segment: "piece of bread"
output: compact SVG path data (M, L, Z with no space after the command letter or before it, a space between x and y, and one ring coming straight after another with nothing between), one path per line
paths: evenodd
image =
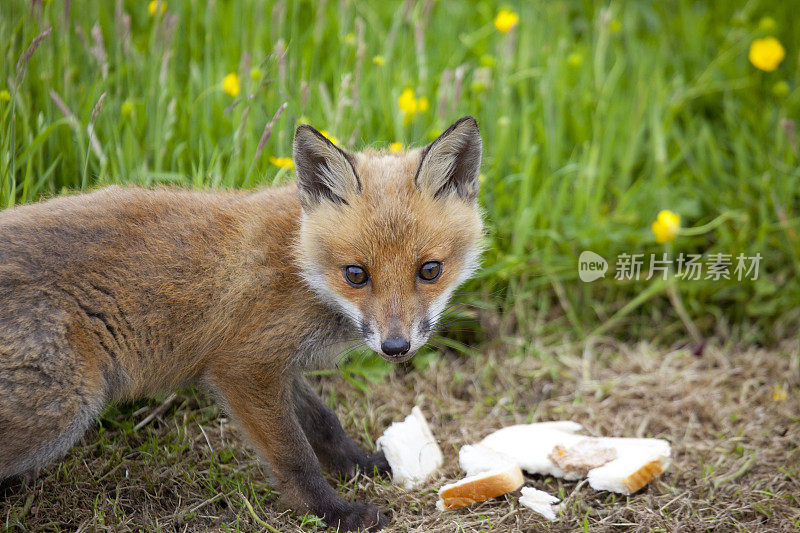
M540 490L530 487L523 487L521 490L521 497L518 499L520 504L529 508L542 516L549 521L555 521L556 517L554 505L560 502L558 498Z
M509 426L490 434L477 445L461 447L466 459L459 462L469 464L472 471L462 466L467 473L479 471L483 464L488 464L500 457L519 465L524 471L534 474L550 475L570 480L584 478L588 474L590 486L598 490L607 490L628 494L636 491L667 469L671 452L669 442L659 439L602 437L597 438L576 434L581 425L566 421ZM477 457L481 451L487 456Z
M585 477L589 470L599 467L617 458L617 452L614 448L610 448L602 445L600 440L594 439L585 439L580 441L570 448L565 448L559 445L555 446L548 457L554 464L564 471L566 475Z
M664 457L650 450L632 452L627 455L618 458L600 467L588 471L588 479L590 486L596 490L605 490L625 494L632 494L646 485L665 470L666 466Z
M578 479L582 476L570 476L551 461L548 457L549 453L558 445L568 448L587 437L575 433L582 428L579 424L566 421L518 425L505 427L485 437L479 444L483 449L487 449L508 458L517 464L524 470L530 473L548 475L568 479Z
M521 487L524 481L522 472L517 464L508 464L503 468L481 473L467 477L457 482L442 486L439 491L439 500L436 507L441 510L448 510L455 509L476 503L514 491Z
M459 452L459 464L462 470L469 476L473 476L482 473L494 470L504 470L517 463L512 458L487 448L479 444L474 445L466 445L461 448Z
M408 417L402 422L395 422L388 427L382 436L376 440L377 448L383 450L392 470L393 481L407 489L411 489L425 482L443 463L443 455L430 429L424 416L418 407L414 407Z

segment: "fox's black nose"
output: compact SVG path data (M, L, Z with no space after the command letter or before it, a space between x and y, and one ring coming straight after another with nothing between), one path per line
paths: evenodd
M408 340L398 336L394 336L388 338L382 342L381 347L382 351L387 355L393 356L406 354L410 348L410 344Z

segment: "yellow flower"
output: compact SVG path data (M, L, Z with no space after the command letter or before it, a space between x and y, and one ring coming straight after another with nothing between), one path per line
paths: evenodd
M262 78L263 74L260 68L256 67L255 67L251 69L250 74L251 80L256 82L260 80Z
M382 66L385 64L385 60L384 56L380 55L377 55L373 57L373 63L377 66Z
M389 145L389 149L391 153L396 154L400 154L403 150L404 148L402 144L398 142L394 142Z
M621 22L617 19L614 19L609 22L609 29L610 33L614 34L619 33L620 29L621 31L622 26Z
M134 110L134 106L132 101L128 99L123 102L120 109L121 120L126 120L130 118Z
M488 67L493 67L495 64L495 59L492 55L488 54L484 54L480 57L479 61L481 65L481 66Z
M516 13L502 8L498 13L494 21L494 24L498 31L504 34L510 31L519 21L519 17Z
M148 5L148 11L151 16L155 16L158 12L161 14L165 13L167 6L166 1L160 0L151 0Z
M416 114L426 112L430 106L428 98L423 96L417 99L413 89L409 88L405 88L398 99L398 105L403 116L403 120L404 124L408 124L413 121Z
M775 384L773 387L773 401L785 401L788 396L787 391L785 385Z
M758 69L769 72L774 71L785 58L786 51L780 42L775 37L768 37L760 39L755 39L751 44L748 57L751 63Z
M6 102L10 101L11 97L10 92L6 89L2 89L4 90L0 90L0 102Z
M410 88L405 88L398 99L398 103L400 110L404 113L408 115L414 115L417 111L417 102L414 91Z
M663 210L658 213L656 221L653 222L651 226L656 238L656 242L661 243L672 241L676 238L680 225L680 216L668 210Z
M326 130L322 129L320 132L325 138L335 145L338 145L339 141L336 137L332 135Z
M281 157L269 156L269 162L274 165L280 168L294 169L294 164L292 158L286 157Z
M240 81L238 75L235 73L230 73L224 78L223 83L223 88L226 93L230 96L235 98L240 92Z
M345 37L345 43L351 46L355 45L356 43L356 37L354 33L350 32Z

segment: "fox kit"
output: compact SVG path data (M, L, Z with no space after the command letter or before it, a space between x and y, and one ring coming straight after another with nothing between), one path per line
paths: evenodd
M65 453L109 403L195 384L213 393L274 472L286 503L299 511L310 511L341 530L384 527L388 520L374 506L344 501L323 478L320 464L334 474L389 472L382 452L369 454L346 435L332 410L317 397L301 372L308 367L333 364L345 348L362 342L390 362L405 362L426 342L454 289L474 271L478 263L482 223L477 202L481 141L476 121L468 116L455 123L429 146L396 155L381 152L347 153L309 126L299 126L293 139L297 184L254 192L200 192L113 187L0 212L0 479L29 474Z

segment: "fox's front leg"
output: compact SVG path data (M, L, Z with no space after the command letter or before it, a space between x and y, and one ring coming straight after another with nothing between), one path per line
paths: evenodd
M209 370L208 381L225 402L230 413L259 452L269 463L279 483L283 499L293 508L301 512L309 511L323 518L329 526L345 531L367 528L372 532L387 526L388 520L375 506L344 501L323 478L318 461L297 417L294 404L296 400L292 390L296 377L287 369L269 365L263 362L238 359L234 361L221 361Z
M294 404L297 417L305 433L317 456L327 470L334 474L351 476L359 471L371 476L376 470L380 474L390 473L390 467L382 451L370 454L365 451L346 434L333 410L321 400L304 377L298 376L295 382L294 392L295 400Z

